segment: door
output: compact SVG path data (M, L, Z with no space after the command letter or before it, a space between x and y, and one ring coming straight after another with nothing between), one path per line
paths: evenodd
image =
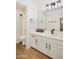
M20 42L20 40L18 39L22 34L22 22L23 16L22 16L20 11L18 9L16 12L16 42Z
M16 15L16 34L21 35L22 31L22 18L24 17L20 16L20 14L17 10Z

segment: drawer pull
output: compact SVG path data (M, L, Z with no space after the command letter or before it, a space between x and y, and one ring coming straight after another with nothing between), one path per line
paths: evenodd
M46 42L46 47L47 49L47 45L48 45Z
M37 38L35 43L37 44Z

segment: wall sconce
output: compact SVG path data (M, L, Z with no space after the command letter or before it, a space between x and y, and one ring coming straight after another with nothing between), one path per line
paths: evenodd
M29 20L31 24L32 22L33 24L33 19L32 18Z
M18 14L21 16L23 16L23 14Z

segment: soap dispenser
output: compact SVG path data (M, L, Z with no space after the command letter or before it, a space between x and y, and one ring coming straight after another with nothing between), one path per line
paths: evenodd
M51 34L54 34L55 29L54 28L51 30Z

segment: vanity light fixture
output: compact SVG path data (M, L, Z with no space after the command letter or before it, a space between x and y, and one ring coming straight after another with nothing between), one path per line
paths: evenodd
M52 2L48 4L45 5L45 9L54 9L59 8L63 8L62 3L61 5L61 0L57 0L59 1Z
M63 7L61 3L61 0L58 0L57 2L57 6L62 8Z
M51 3L51 8L55 8L55 3Z

